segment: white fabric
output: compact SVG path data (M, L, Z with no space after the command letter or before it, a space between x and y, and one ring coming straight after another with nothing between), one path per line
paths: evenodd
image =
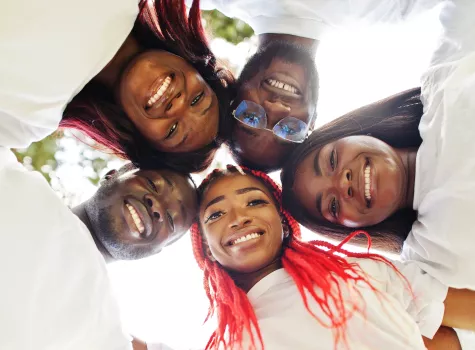
M9 147L26 147L32 142L40 140L56 130L66 105L88 82L104 68L117 52L131 30L138 13L138 0L82 0L78 1L66 0L0 0L0 146Z
M371 277L373 285L382 293L378 296L364 284L359 284L358 289L365 301L365 316L357 313L347 322L347 333L348 349L356 350L395 349L425 349L421 335L431 338L440 326L444 310L443 301L446 296L447 288L433 278L421 271L415 264L397 265L412 285L415 299L405 283L394 270L385 264L365 259L350 259L356 263ZM301 296L293 280L284 269L280 269L263 278L249 291L248 296L257 317L265 348L275 350L300 349L298 350L334 349L334 335L330 329L321 326L306 309ZM312 311L323 320L327 318L311 296L307 293L307 300ZM348 294L344 292L345 298L350 298ZM341 343L337 348L345 348Z
M27 171L17 160L10 150L0 147L0 234L1 238L0 253L0 274L2 281L0 292L0 349L19 350L128 350L132 348L129 336L122 331L118 306L112 294L105 263L86 227L62 202L39 173Z
M162 343L157 343L151 344L147 343L147 350L174 350L174 349Z
M446 30L433 57L430 69L422 77L422 98L424 105L424 114L419 127L423 142L417 153L414 205L414 209L418 211L418 219L414 224L411 232L405 243L402 255L403 259L417 261L422 268L450 287L475 289L475 229L472 221L475 211L475 20L475 2L471 0L462 0L449 3L441 12L441 21Z
M322 0L201 0L201 8L205 10L217 9L228 17L236 17L249 24L253 29L256 35L267 33L287 34L319 40L329 31L347 26L353 23L362 22L392 22L405 19L409 16L431 8L438 4L441 0ZM191 6L193 0L186 0L188 6Z

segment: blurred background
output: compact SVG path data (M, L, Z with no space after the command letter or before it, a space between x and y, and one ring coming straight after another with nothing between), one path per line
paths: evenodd
M318 105L317 127L355 108L406 89L419 85L419 76L428 63L440 29L436 9L402 24L365 27L363 23L342 32L335 32L319 45L316 58L320 77L320 94ZM109 265L110 273L122 311L122 316L127 330L134 335L151 342L160 341L176 349L199 349L206 343L213 327L213 321L204 326L203 322L207 313L207 301L202 286L202 275L194 260L189 239L186 235L182 240L167 248L156 256L133 262L120 262ZM81 135L60 131L26 149L15 150L18 159L27 167L41 172L68 206L73 206L90 197L94 192L100 179L108 170L120 167L124 161L96 150L93 143ZM212 47L217 56L238 75L246 59L255 51L257 40L251 28L241 21L229 18L216 11L202 13L211 36ZM219 151L212 168L233 162L224 148ZM196 174L194 178L198 185L205 174ZM306 231L305 236L315 238L315 234ZM463 335L469 340L474 335ZM272 175L276 179L280 178L278 173Z

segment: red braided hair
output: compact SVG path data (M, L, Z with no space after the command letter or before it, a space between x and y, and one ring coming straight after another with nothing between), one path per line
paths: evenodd
M271 191L279 206L280 212L284 217L289 227L290 232L288 241L284 243L282 258L283 267L293 279L302 297L304 304L311 315L324 327L332 329L335 337L335 347L341 339L346 343L345 332L346 323L354 312L363 312L363 308L355 302L349 307L343 298L341 285L354 285L359 282L366 284L374 293L379 293L373 286L366 275L357 264L351 263L341 256L373 259L388 264L404 278L390 261L380 255L369 253L371 238L363 231L356 231L337 246L327 242L317 240L309 242L302 241L299 223L282 207L280 187L266 174L260 171L252 170L242 167L227 166L227 171L215 169L198 187L200 198L213 181L224 176L239 173L241 168L243 173L254 176L262 181ZM218 324L217 328L211 336L205 349L217 349L221 343L227 349L239 348L243 338L243 331L246 330L250 335L253 348L257 348L253 334L257 334L262 347L264 347L257 319L252 306L243 290L237 286L227 272L215 261L210 261L203 248L203 243L199 222L195 222L191 229L191 234L194 256L199 266L204 272L203 286L210 303L207 321L216 311ZM352 253L341 247L357 234L365 234L369 240L367 253ZM310 310L306 293L307 291L318 304L330 322L324 321ZM357 296L361 297L360 293L355 289ZM318 289L321 293L317 294L314 289Z

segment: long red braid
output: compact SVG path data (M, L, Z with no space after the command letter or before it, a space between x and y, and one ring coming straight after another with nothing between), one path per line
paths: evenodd
M335 346L341 339L346 343L345 330L346 323L353 313L357 311L362 312L364 307L355 302L351 306L343 299L341 286L354 285L362 282L378 293L369 280L366 274L359 269L358 265L348 262L342 255L348 257L368 258L386 263L397 271L396 267L389 261L380 255L369 253L354 253L341 248L344 244L357 234L367 234L363 231L356 231L338 246L324 241L317 241L305 242L301 240L300 226L294 218L282 207L280 187L265 173L241 167L228 166L227 171L215 169L202 183L197 191L201 194L210 186L212 181L224 176L237 173L242 169L244 173L257 177L271 190L289 227L289 238L284 245L282 260L283 267L293 279L301 295L306 308L323 327L332 329L335 336ZM227 349L239 348L243 338L243 332L247 331L250 335L253 348L256 348L254 335L256 333L263 349L264 346L257 319L252 306L243 290L237 286L226 271L218 263L209 259L203 249L203 243L199 223L195 222L191 229L191 234L194 256L199 266L204 272L204 288L210 303L207 321L216 311L218 324L217 329L213 332L205 349L217 349L221 343ZM315 300L329 321L324 321L314 314L309 307L306 292ZM368 252L371 242L369 235ZM356 289L354 291L361 297ZM318 295L314 290L319 290Z

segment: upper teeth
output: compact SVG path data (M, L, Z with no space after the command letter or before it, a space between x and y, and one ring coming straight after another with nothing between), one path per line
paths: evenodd
M267 79L268 84L274 87L282 89L295 94L299 94L298 89L291 85L274 79Z
M145 228L137 212L133 206L127 203L126 202L126 206L130 213L138 231L140 232L138 233L143 233Z
M147 105L149 107L150 107L161 97L162 97L165 92L169 86L171 82L171 78L169 75L163 82L158 88L158 89L154 95L148 100Z
M231 241L231 245L237 244L243 242L260 237L260 234L258 233L250 233L235 240Z
M367 200L371 200L370 185L370 171L371 169L369 164L367 165L366 166L364 172L365 180L365 197Z

